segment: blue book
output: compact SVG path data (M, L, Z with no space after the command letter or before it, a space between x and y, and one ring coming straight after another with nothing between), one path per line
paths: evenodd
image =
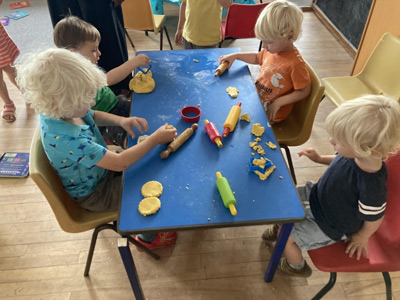
M0 177L27 177L29 173L29 153L13 152L5 152L0 158Z
M6 15L6 17L9 17L10 19L17 20L29 15L28 13L21 11L15 11L11 13Z

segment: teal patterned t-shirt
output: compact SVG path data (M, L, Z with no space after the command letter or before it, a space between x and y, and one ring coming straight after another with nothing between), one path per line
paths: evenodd
M40 125L42 142L44 149L51 164L59 176L65 189L71 197L79 197L89 195L106 175L107 170L97 166L95 164L102 159L107 150L107 146L96 125L93 119L93 111L91 110L82 118L87 125L78 126L67 122L63 120L56 120L40 114Z

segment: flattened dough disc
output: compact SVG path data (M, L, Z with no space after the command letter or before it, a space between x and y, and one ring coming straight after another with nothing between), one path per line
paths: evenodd
M160 209L161 205L159 198L155 197L148 197L146 198L145 198L139 203L138 208L139 212L144 216L154 214Z
M145 198L150 197L157 197L161 196L163 189L163 187L161 183L157 181L150 181L148 182L147 182L142 186L141 191L142 194Z

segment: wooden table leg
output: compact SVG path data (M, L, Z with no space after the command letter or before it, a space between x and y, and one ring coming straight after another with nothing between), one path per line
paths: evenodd
M264 278L265 282L272 282L274 276L279 262L288 239L294 224L292 223L288 223L286 224L282 224L274 249Z
M127 274L136 299L137 300L144 300L144 296L143 293L138 276L137 272L132 255L132 254L129 247L128 239L126 238L119 238L118 241L118 246L120 254Z

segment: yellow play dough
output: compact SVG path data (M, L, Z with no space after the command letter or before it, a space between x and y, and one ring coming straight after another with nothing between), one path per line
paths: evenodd
M239 90L237 88L233 87L228 87L226 90L227 93L233 98L237 98L238 96Z
M135 92L136 93L149 93L153 91L155 87L155 82L153 78L152 77L152 72L148 70L147 74L142 73L144 72L139 71L130 81L129 84L129 88Z
M277 147L275 144L270 141L267 143L266 144L267 146L272 149L276 149Z
M163 189L163 187L161 183L157 181L149 181L142 186L141 191L142 194L145 198L150 197L157 197L161 196Z
M252 128L251 133L257 136L262 136L262 135L264 132L265 128L260 125L259 123L254 123L256 124L253 124Z
M248 113L243 113L245 114L242 114L240 118L242 120L246 120L244 121L250 122L251 120L250 115L249 117Z
M160 209L161 205L161 201L156 197L148 197L146 198L145 198L139 203L138 208L139 212L144 216L154 214Z
M268 168L264 174L259 171L254 171L254 173L256 173L259 177L260 180L266 180L269 176L276 168L276 166L272 166Z

